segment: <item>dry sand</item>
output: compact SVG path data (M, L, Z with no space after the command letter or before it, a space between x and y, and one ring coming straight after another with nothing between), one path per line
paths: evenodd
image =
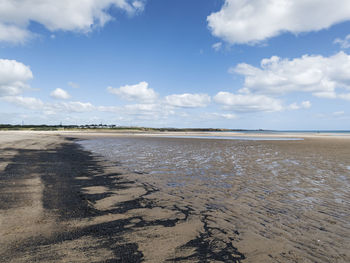
M304 135L305 141L234 142L234 146L238 148L237 158L246 151L252 151L250 159L239 159L244 168L244 176L225 179L225 183L231 187L210 190L203 180L193 180L184 187L166 187L166 178L160 176L135 172L100 155L93 155L76 144L74 138L91 138L92 134L65 132L0 132L0 262L226 262L350 262L350 220L349 171L346 165L350 159L350 139L346 136L318 135ZM266 163L261 163L253 153L257 149L264 149L259 154L266 154L264 147L280 153L278 158L285 160L298 160L302 165L292 167L299 176L296 185L290 185L290 163L280 168L278 177L272 176L268 169L260 174L258 182L256 172ZM175 138L156 138L149 135L137 135L138 141L146 137L155 142L160 141L200 149L204 141ZM337 207L331 202L334 198L330 191L314 191L305 195L302 190L323 179L331 189L340 188ZM336 181L332 174L310 179L313 169L320 166L325 171L344 175L343 182ZM210 148L219 151L227 146L228 141L212 142ZM279 164L277 157L266 165ZM94 133L93 137L107 137L103 134ZM342 215L334 214L341 209ZM323 201L312 203L313 199ZM204 133L186 135L197 136ZM310 199L310 205L304 205ZM275 189L274 193L266 190Z

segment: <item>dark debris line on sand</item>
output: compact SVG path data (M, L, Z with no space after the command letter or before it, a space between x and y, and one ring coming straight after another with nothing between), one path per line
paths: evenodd
M245 259L245 256L241 253L229 242L225 242L221 240L217 240L212 234L212 229L208 225L207 221L208 219L206 215L204 215L202 221L204 225L205 233L200 233L198 237L186 243L182 248L195 248L196 253L192 255L185 257L178 257L167 261L174 262L180 262L184 260L199 260L199 262L211 262L212 260L226 262L240 262ZM214 228L218 230L222 232L222 230Z
M101 194L90 194L84 193L83 188L93 186L104 186L108 189L112 184L114 189L124 189L132 186L133 182L122 180L122 175L114 173L106 174L103 168L89 152L83 150L78 144L74 143L74 139L69 139L54 150L19 150L4 171L0 174L0 178L5 178L11 182L12 178L18 180L23 179L29 174L39 174L44 187L43 194L43 202L44 210L54 212L57 216L57 224L71 220L93 219L94 217L113 214L121 214L133 209L157 207L155 203L143 197L158 190L144 184L146 194L131 200L119 203L115 208L105 211L96 210L89 204L109 196L109 192ZM0 262L16 262L16 258L22 255L30 255L27 262L36 262L59 261L63 260L62 255L50 250L52 246L66 242L77 240L83 237L91 237L99 240L98 246L86 244L82 253L100 248L105 248L113 252L113 258L108 260L101 258L100 262L142 262L144 257L137 243L129 242L123 238L124 234L131 232L136 228L158 225L171 227L181 220L186 220L191 209L181 209L173 205L178 212L184 214L185 219L174 219L147 221L139 216L75 228L56 230L48 236L35 236L22 240L11 246L7 249L5 255L0 255ZM225 262L240 262L246 257L230 244L226 244L222 247L216 247L211 235L210 229L206 222L207 218L202 216L205 233L199 233L197 238L187 243L183 246L194 248L195 252L192 256L172 258L170 262L192 261L196 262L209 262L213 260ZM0 195L0 209L8 209L20 202L24 202L26 197L16 194L11 195ZM0 193L5 186L9 190L12 186L0 184ZM85 180L77 180L76 177L89 177ZM139 223L134 224L136 218Z

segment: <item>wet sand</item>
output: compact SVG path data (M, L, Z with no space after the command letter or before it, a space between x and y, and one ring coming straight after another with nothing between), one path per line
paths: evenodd
M350 162L350 141L347 137L327 136L320 137L310 136L302 141L246 141L170 138L161 138L144 135L138 136L66 133L0 132L0 262L275 262L350 262L350 256ZM105 147L114 143L123 151L118 154ZM208 154L208 148L213 153L211 158L197 159Z

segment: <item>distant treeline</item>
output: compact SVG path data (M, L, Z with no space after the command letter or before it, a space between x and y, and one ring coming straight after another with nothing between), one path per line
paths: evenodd
M99 124L77 125L18 125L4 124L0 124L0 130L26 130L47 131L70 130L82 129L86 130L87 129L95 130L96 129L121 130L142 131L176 132L177 131L182 132L186 131L193 132L208 132L237 131L247 131L243 129L232 129L210 128L160 128L138 127L127 126L107 125Z

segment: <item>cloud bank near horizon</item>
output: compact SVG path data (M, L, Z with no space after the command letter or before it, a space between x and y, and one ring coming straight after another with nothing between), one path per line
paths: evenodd
M50 96L59 101L53 102L45 102L38 98L23 96L24 88L29 88L28 81L34 77L29 67L18 61L0 60L0 76L4 76L0 86L2 100L19 107L49 115L61 113L106 112L143 118L164 118L178 114L185 114L181 110L193 110L201 108L220 106L224 113L206 112L208 118L215 118L236 119L240 114L254 112L275 112L291 110L307 109L311 107L311 101L295 102L287 106L280 97L284 94L283 87L287 87L285 92L292 92L291 83L276 82L275 86L271 86L277 78L275 74L290 74L290 82L294 79L299 79L297 69L290 73L289 66L291 62L294 66L298 63L278 59L274 57L270 59L264 59L261 63L261 70L246 64L240 64L230 70L245 77L245 86L239 90L239 94L229 92L219 91L212 97L208 94L203 93L199 94L194 93L172 94L161 97L152 89L146 81L142 81L136 84L122 86L118 88L107 87L106 91L119 97L122 101L136 103L115 106L97 105L87 102L75 101L65 89L57 88L51 92ZM321 61L326 61L350 59L345 53L341 52L333 57ZM311 92L316 91L309 87L304 91ZM307 61L309 57L303 57L301 61ZM299 72L305 73L303 66ZM301 91L299 87L295 91ZM269 84L264 86L264 82ZM277 94L274 90L279 90Z

